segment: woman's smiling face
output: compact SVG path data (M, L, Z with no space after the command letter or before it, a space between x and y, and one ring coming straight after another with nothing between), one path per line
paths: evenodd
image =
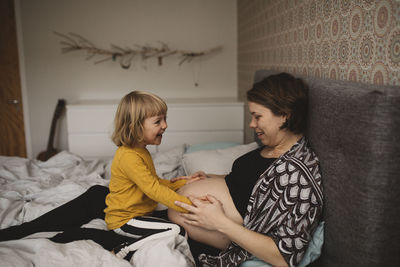
M281 130L280 127L284 124L286 120L286 116L278 116L272 113L270 109L260 104L253 102L248 101L248 106L252 117L249 126L255 130L257 136L263 144L270 147L274 147L281 143L285 135L285 130Z

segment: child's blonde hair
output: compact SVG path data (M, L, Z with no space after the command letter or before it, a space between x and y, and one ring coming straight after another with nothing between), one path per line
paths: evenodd
M151 93L140 91L133 91L123 97L118 106L114 121L114 131L112 137L112 141L118 146L125 146L132 147L144 140L143 139L143 123L145 119L153 116L164 115L167 113L167 105L161 98Z

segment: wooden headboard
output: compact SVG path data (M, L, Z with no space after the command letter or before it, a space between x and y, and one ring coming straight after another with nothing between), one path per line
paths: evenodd
M186 144L190 145L224 141L225 142L236 142L242 144L244 137L244 103L231 99L184 99L174 100L166 100L168 107L168 112L167 116L168 128L163 137L162 145L158 146L148 146L149 152L164 151L181 144ZM112 157L115 151L116 147L111 140L111 136L113 129L113 122L117 105L117 101L81 101L83 102L67 105L67 119L68 143L69 151L85 158L107 158Z

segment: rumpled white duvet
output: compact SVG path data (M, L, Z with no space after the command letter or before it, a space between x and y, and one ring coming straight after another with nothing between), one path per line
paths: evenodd
M106 172L110 165L110 161L92 160L85 160L76 155L63 151L45 162L15 157L6 157L0 156L0 228L4 228L31 220L60 205L78 196L91 186L96 184L107 185L109 181ZM194 261L189 249L186 239L179 235L147 242L135 253L130 262L120 259L94 242L89 240L77 241L66 244L58 244L50 241L46 238L56 233L38 233L20 240L0 242L0 266L84 266L136 266L140 267L169 266L179 267L194 266ZM104 220L97 219L84 226L102 229L107 229Z

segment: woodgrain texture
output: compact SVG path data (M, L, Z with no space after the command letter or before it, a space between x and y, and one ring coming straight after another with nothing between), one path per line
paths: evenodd
M4 0L0 2L0 102L0 155L26 157L25 133L24 129L22 101L19 70L18 57L18 47L17 43L14 4L14 0Z

